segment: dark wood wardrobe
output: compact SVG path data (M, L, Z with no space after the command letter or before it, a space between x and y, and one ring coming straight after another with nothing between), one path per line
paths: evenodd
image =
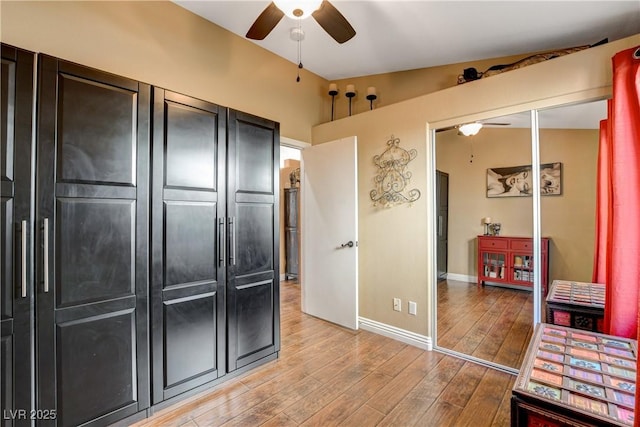
M28 410L26 420L16 416L3 417L3 425L57 425L61 426L102 425L142 418L154 410L276 357L279 350L279 317L278 266L273 257L278 253L278 202L279 124L133 80L38 54L35 144L30 136L33 105L33 54L3 46L2 79L3 160L2 179L2 411ZM24 283L20 273L7 272L17 268L27 273ZM16 65L23 54L25 66ZM21 81L16 74L25 71Z

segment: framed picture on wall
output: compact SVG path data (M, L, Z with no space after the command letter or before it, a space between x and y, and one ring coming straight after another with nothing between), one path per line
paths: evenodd
M488 198L499 197L524 197L532 195L532 165L519 166L494 168L487 169L487 182L486 193ZM540 189L541 195L558 195L562 194L562 163L557 162L553 163L542 164L540 168Z

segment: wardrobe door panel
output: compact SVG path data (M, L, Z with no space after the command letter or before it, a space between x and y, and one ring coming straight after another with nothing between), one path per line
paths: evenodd
M229 247L227 291L228 370L232 371L279 352L280 341L279 320L279 263L274 261L275 254L279 254L279 193L278 189L279 171L279 127L277 123L240 112L231 110L229 114L228 163L229 183L228 187Z
M173 387L186 380L212 372L217 369L216 344L216 334L211 332L216 331L216 293L208 293L194 297L189 297L182 299L176 299L165 304L165 341L167 363L166 368L166 383L168 387Z
M264 272L270 272L274 270L273 235L274 237L274 225L273 204L258 204L242 203L237 205L237 225L236 242L237 250L236 273L239 276Z
M64 113L59 120L58 141L58 181L74 182L111 183L135 185L136 127L136 116L137 94L135 87L131 90L61 73L59 77L59 102ZM98 115L102 116L99 122L93 119Z
M38 229L36 245L38 249L37 343L38 407L42 409L57 409L57 420L42 423L69 426L82 424L105 425L135 413L149 406L148 367L147 283L148 277L148 195L150 86L131 80L42 55L39 65L38 188Z
M216 230L217 207L215 203L193 202L174 202L166 201L165 206L165 242L168 243L165 248L165 287L201 281L216 282L216 253L217 249Z
M166 186L210 189L215 190L217 167L216 163L217 157L218 130L217 126L218 114L185 105L172 102L165 103L166 119Z
M76 198L57 198L58 250L60 256L56 258L56 269L59 273L56 292L57 298L56 308L77 305L85 302L98 301L132 295L135 293L135 217L136 205L134 200L96 200Z
M273 316L274 308L273 281L265 281L242 286L239 286L237 292L237 303L236 310L238 314L237 321L237 330L244 333L238 333L238 354L243 355L254 354L264 349L268 349L273 346L274 332Z
M4 182L13 182L13 155L15 148L14 130L15 122L15 94L16 86L15 82L16 76L16 56L15 52L7 51L5 57L3 49L3 56L1 62L0 101L3 108L0 112L0 179Z
M58 372L59 393L65 397L59 400L59 417L58 422L62 425L76 426L94 418L98 414L107 414L135 404L136 396L136 364L132 362L135 358L135 338L136 328L134 311L130 309L117 312L58 323L56 332L58 344L58 351L56 355L59 361Z
M2 324L2 335L0 338L0 403L3 414L7 414L11 410L15 410L13 387L13 366L14 362L13 351L13 335L8 322ZM11 425L10 420L3 419L2 425Z
M17 411L27 414L34 407L33 396L34 383L32 362L33 312L33 221L31 213L31 201L34 185L32 181L32 129L33 107L33 73L34 53L1 44L0 109L0 411L2 415L0 425L5 426L31 425L27 417L16 417Z
M14 318L13 305L15 291L13 287L14 281L14 246L17 249L16 254L20 263L21 251L21 241L18 245L14 245L14 199L8 195L0 197L0 245L0 260L1 274L0 278L2 286L0 289L0 320L8 322ZM21 232L21 229L16 228L16 232Z
M252 192L268 194L273 194L274 190L274 181L273 164L274 152L279 146L274 147L273 138L274 134L272 129L259 126L247 121L240 120L236 122L237 126L235 143L237 144L236 159L237 164L242 166L237 169L237 191L246 192Z
M225 110L219 106L158 88L154 88L153 176L152 213L152 271L151 290L152 294L153 402L157 403L217 379L223 375L225 342L224 271L225 203L224 184L226 124Z

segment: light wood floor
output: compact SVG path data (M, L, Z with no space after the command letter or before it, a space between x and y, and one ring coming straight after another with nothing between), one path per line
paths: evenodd
M438 282L438 318L437 325L438 331L437 342L439 346L517 369L521 364L533 331L533 292L486 285L482 287L470 283L448 280Z
M279 359L203 393L159 412L136 426L272 426L411 426L509 426L510 397L514 376L436 352L428 352L367 331L354 332L306 315L300 311L300 290L298 285L285 281L281 286L282 312L281 316L282 348Z

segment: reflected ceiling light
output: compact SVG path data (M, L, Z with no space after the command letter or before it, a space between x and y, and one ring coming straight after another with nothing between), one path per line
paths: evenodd
M481 123L475 122L473 123L469 123L459 126L458 131L465 136L472 136L477 134L483 126Z
M287 0L274 0L274 4L287 16L294 19L303 19L307 18L320 7L322 0L293 0L295 1Z

